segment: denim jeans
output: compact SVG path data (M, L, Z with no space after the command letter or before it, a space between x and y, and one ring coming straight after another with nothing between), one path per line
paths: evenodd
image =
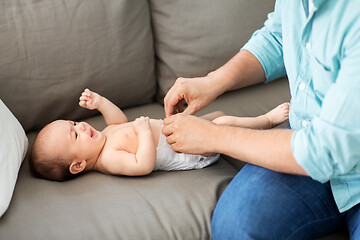
M276 172L260 167L249 164L247 164L235 177L223 193L218 202L212 217L212 238L216 240L235 239L247 240L248 239L274 239L278 240L285 239L312 239L332 232L344 227L347 223L351 239L360 239L360 203L345 213L339 213L331 192L330 183L322 184L308 177L285 174Z

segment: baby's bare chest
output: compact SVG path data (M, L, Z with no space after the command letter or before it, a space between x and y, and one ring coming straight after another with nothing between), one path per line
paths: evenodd
M138 136L132 124L124 124L124 126L109 126L104 132L107 138L106 147L109 148L109 147L118 150L122 150L126 151L130 153L136 153L138 146Z

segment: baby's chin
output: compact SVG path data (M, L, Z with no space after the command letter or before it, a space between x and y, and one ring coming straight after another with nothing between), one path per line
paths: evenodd
M101 132L97 130L91 126L90 127L90 137L93 139L97 139L103 137L103 136L102 132Z

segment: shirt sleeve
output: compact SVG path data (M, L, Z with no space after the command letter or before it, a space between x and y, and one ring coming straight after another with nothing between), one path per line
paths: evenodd
M248 51L254 55L258 59L262 65L264 69L267 83L275 79L285 76L286 74L283 58L282 37L281 9L281 1L277 0L275 4L275 9L273 13L268 14L268 19L264 22L264 27L254 32L254 33L248 42L243 46L242 50L244 49Z
M321 182L325 182L334 177L355 172L360 169L360 67L360 32L349 37L350 41L344 41L344 46L341 52L340 63L340 69L337 76L336 81L329 89L324 98L319 116L314 118L309 128L296 130L292 138L292 149L295 159L312 178Z

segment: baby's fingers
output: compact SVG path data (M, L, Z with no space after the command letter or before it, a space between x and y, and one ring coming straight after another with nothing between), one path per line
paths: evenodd
M79 105L84 108L88 107L87 106L85 101L79 101Z
M90 100L89 96L83 95L81 96L80 96L79 100L82 101L89 101Z
M90 97L92 93L93 92L88 91L84 91L81 95L81 96L85 96Z

